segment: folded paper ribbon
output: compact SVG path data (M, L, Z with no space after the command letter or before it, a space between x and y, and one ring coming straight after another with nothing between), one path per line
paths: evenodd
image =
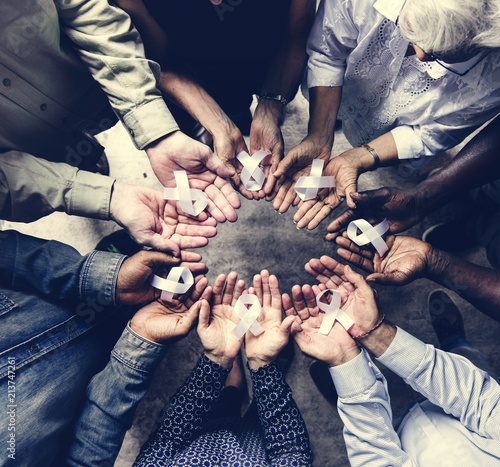
M240 339L248 331L252 332L252 334L256 336L264 332L264 330L261 325L257 321L262 309L257 296L250 294L244 294L239 297L234 308L236 313L240 317L240 321L233 330L232 334L236 339ZM250 308L246 306L250 304Z
M185 294L194 283L194 279L190 270L185 267L173 267L170 271L166 279L154 274L151 280L151 285L156 288L162 290L161 299L167 301L172 301L174 294Z
M306 201L315 198L320 188L331 188L335 186L335 178L332 176L322 176L324 161L321 159L314 159L311 166L310 176L301 176L296 183L294 188L301 200Z
M236 157L242 165L243 167L241 174L241 180L245 188L250 191L257 191L261 189L265 180L265 173L260 169L259 165L264 158L270 154L268 151L259 150L251 156L245 151L240 152Z
M178 200L183 211L191 215L196 216L204 210L208 203L208 199L204 192L198 189L191 189L189 183L186 171L182 170L177 171L173 171L176 183L176 188L164 188L163 193L164 198L168 200Z
M353 221L348 225L347 234L350 239L359 246L363 246L369 243L373 245L381 257L388 251L388 247L382 237L389 229L389 224L386 218L376 226L372 226L370 223L363 219L358 219ZM362 233L358 235L358 228Z
M320 328L318 332L325 335L328 335L336 320L343 326L346 331L352 327L355 323L340 307L341 298L339 292L331 289L326 289L316 296L316 300L318 308L325 313ZM321 301L321 299L325 294L330 292L332 295L331 300L329 304Z

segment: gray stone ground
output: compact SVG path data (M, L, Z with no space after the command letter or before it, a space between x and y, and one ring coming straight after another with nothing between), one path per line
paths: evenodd
M304 270L304 264L311 258L326 254L335 256L334 244L323 241L327 224L326 220L315 232L298 231L292 222L292 211L282 215L277 214L269 203L243 201L236 224L223 224L218 227L218 234L202 252L203 259L210 268L209 277L211 281L219 274L234 270L248 282L261 269L266 268L278 276L283 291L289 291L294 284L315 283ZM308 428L315 457L314 466L321 467L349 465L342 437L342 424L335 408L324 399L313 384L308 371L311 361L296 348L294 360L287 374L287 378ZM194 331L189 337L173 345L158 369L149 392L139 406L133 426L125 438L116 466L123 467L131 465L140 448L156 425L160 412L174 392L187 376L197 360L201 348ZM378 287L381 306L391 320L423 340L434 344L438 343L428 319L427 295L438 286L427 280L419 280L402 288ZM3 223L2 228L14 227L28 233L73 244L82 254L90 251L100 238L117 228L113 223L68 217L62 214L55 214L30 225ZM111 175L123 180L158 187L145 155L135 150L121 127L117 126L102 137L111 165ZM500 348L498 344L500 325L482 314L469 304L454 295L462 311L469 339L485 354L496 372L500 373ZM364 175L360 178L360 189L369 189L384 186L406 187L416 183L433 167L439 165L439 159L423 164L407 164L404 169L388 168ZM307 104L299 95L288 109L288 114L283 130L288 150L305 137L308 117ZM417 395L397 377L384 370L388 381L394 413L401 413ZM451 205L437 212L408 233L419 237L425 228L437 222L452 218L459 211L459 207ZM475 249L464 253L463 258L488 266L483 250ZM337 154L350 147L341 132L337 132L334 150Z

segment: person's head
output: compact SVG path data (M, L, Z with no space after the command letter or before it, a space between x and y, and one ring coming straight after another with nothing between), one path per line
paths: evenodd
M422 54L430 55L449 63L466 61L478 53L487 49L500 48L500 0L406 0L401 10L398 20L398 24L402 35L414 45L418 58L423 59Z

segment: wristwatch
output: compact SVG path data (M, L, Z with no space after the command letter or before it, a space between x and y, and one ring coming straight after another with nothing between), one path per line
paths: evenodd
M286 106L288 102L288 101L283 95L275 93L264 93L258 96L259 100L262 99L274 100L279 102L283 105Z

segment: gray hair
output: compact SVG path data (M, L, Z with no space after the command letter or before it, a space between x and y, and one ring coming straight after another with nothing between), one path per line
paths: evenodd
M407 0L402 8L398 22L402 35L411 42L427 52L450 54L472 51L478 47L495 48L500 48L500 0Z

